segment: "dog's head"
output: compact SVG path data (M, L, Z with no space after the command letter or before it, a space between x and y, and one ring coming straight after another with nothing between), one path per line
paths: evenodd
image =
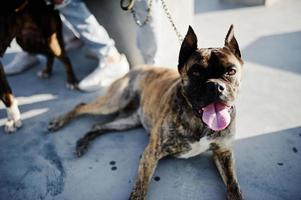
M215 131L219 131L225 129L230 124L232 108L237 95L240 83L243 62L241 58L239 47L234 35L233 25L231 25L225 39L224 47L218 48L197 48L197 38L192 28L190 27L181 46L179 57L178 71L179 71L182 81L182 92L191 107L209 128Z

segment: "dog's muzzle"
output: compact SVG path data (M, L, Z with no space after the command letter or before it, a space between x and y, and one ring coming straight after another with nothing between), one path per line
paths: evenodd
M226 92L226 87L225 83L221 82L211 82L211 81L206 83L206 92L215 99L216 99L221 96L225 94Z

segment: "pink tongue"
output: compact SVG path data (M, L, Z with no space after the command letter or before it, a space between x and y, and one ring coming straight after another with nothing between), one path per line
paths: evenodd
M231 117L230 118L229 108L223 104L219 103L212 103L207 106L203 108L202 107L203 113L202 118L203 122L205 122L209 128L215 131L220 131L224 129L229 125Z

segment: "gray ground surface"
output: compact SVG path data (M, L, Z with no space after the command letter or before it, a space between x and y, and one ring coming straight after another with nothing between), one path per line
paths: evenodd
M301 199L301 111L300 107L301 97L301 18L301 1L284 0L269 7L249 7L225 6L207 1L196 1L194 28L199 37L199 45L205 47L222 45L229 24L234 24L245 62L244 82L238 103L239 116L237 125L238 133L235 150L237 174L246 199L278 199L297 200ZM68 90L64 87L65 79L61 63L56 62L52 79L39 80L35 74L45 64L44 59L40 65L20 75L8 77L15 94L19 99L24 125L17 133L7 135L0 129L0 200L25 200L47 199L63 200L122 200L127 198L131 190L138 166L139 157L148 141L145 131L141 129L104 135L94 142L86 155L79 159L74 156L74 147L76 142L94 122L110 119L103 117L82 117L55 134L48 134L46 127L49 119L68 110L81 101L90 101L103 92L83 93ZM168 158L160 161L154 176L160 177L159 181L152 180L148 200L198 200L225 199L225 189L209 153L187 160ZM82 78L95 68L96 61L87 59L82 50L69 52L78 78ZM16 47L12 47L4 58L4 63L8 63L15 54ZM6 115L2 104L0 110L0 127L2 126ZM112 170L111 161L115 161L116 170ZM208 9L202 8L206 4Z

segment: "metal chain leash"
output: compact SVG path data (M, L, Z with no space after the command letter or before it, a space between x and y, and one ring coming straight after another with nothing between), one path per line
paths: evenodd
M183 38L180 32L177 28L172 17L165 1L166 0L160 0L163 9L172 27L175 32L177 37L180 44L183 42ZM153 0L149 0L148 4L147 13L146 17L145 17L144 21L140 21L138 18L134 8L131 8L131 10L135 23L140 27L141 27L148 23L150 18L150 14L152 6L152 4Z
M152 1L154 0L149 0L148 2L148 6L146 10L147 12L147 14L144 20L145 21L140 21L137 16L135 11L133 7L131 10L135 23L140 27L144 26L148 22L150 18L150 14L152 5Z
M166 15L174 30L177 36L178 40L180 44L181 45L183 41L183 38L181 34L177 28L175 24L173 19L172 18L169 10L166 4L165 0L160 0L162 5L163 9L164 10Z

